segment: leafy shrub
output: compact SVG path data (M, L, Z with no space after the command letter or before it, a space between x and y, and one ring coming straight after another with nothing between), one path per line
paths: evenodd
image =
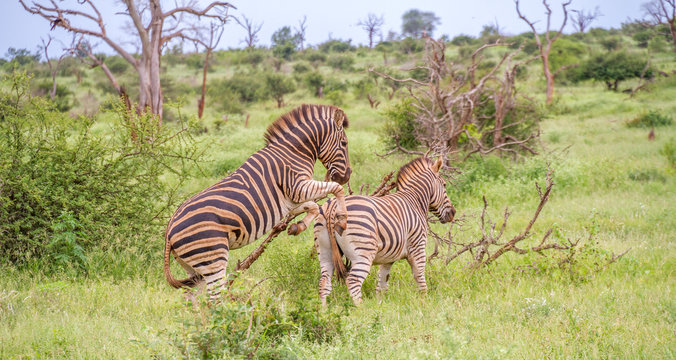
M265 78L259 74L236 73L231 78L214 81L208 88L208 92L212 102L216 104L220 110L230 113L240 113L242 110L242 104L252 103L261 100L265 98Z
M51 228L53 232L50 242L47 246L49 257L53 259L55 264L62 267L69 267L73 265L81 270L86 270L85 266L87 259L84 250L77 240L83 240L87 237L80 229L82 226L75 218L71 212L63 211Z
M398 144L409 149L417 147L420 143L415 136L415 130L416 110L412 103L412 100L408 99L396 103L382 113L386 117L386 121L384 129L386 144L391 148L395 148Z
M664 126L668 126L672 124L672 118L657 111L653 110L646 113L644 113L626 123L628 127L633 128L648 128Z
M352 66L354 63L354 57L347 55L338 55L336 56L332 56L328 58L327 64L335 69L344 70L342 71L347 71L351 70Z
M356 48L351 44L351 40L344 41L336 39L332 39L318 45L318 50L325 53L328 52L334 52L341 53L350 51L354 51Z
M75 99L74 94L67 86L57 83L55 95L53 102L57 110L61 112L65 112L69 110L73 107L75 103ZM49 98L49 94L52 89L53 83L49 82L40 82L34 94L37 96L41 96Z
M124 59L120 56L110 56L106 58L105 63L112 73L117 74L121 74L125 72L129 67L129 63Z
M309 73L305 77L305 82L310 90L316 95L314 96L321 97L325 84L325 80L322 74L318 71L314 71Z
M608 37L601 40L600 43L603 48L608 51L611 51L619 49L621 45L621 39L618 37Z
M294 63L293 70L295 73L305 73L309 71L310 71L310 67L305 63L304 62L300 62L295 64Z
M345 104L344 98L346 94L342 91L338 90L331 90L333 91L328 91L325 97L332 105L341 106Z
M398 42L397 45L399 52L407 54L415 53L420 52L424 49L424 39L415 39L411 37L407 37Z
M308 50L305 56L306 60L312 63L322 63L326 61L328 57L324 54L320 52L314 51L310 51Z
M469 45L474 44L476 40L475 39L475 38L469 35L462 34L455 36L451 41L452 44L456 46Z
M273 53L275 57L286 60L290 60L292 55L294 54L298 45L299 41L298 35L292 35L290 26L284 26L273 33L271 40L273 44Z
M280 305L282 299L265 297L245 303L225 301L216 305L211 305L201 302L196 306L185 306L190 309L189 318L183 322L183 331L172 333L170 343L186 358L216 359L229 358L267 358L272 359L287 358L289 355L284 347L280 345L282 339L291 336L299 336L305 341L318 344L328 342L342 334L342 317L346 312L319 312L318 300L301 299L297 301L288 309Z
M671 168L676 170L676 139L674 138L673 138L669 140L671 141L666 142L660 152L661 154L665 156L668 163Z
M270 73L265 75L265 94L269 97L271 97L277 101L278 108L282 107L284 103L284 95L294 92L296 90L296 86L292 79L278 73Z
M656 169L636 169L628 172L628 176L630 180L637 181L656 181L665 182L666 180L665 176L661 172Z
M646 61L642 59L636 54L631 54L621 51L593 56L572 72L571 79L577 81L591 79L605 82L609 90L617 90L618 82L633 78L640 77L642 74L648 78L652 77L653 70L649 68L644 72Z
M194 53L187 55L184 60L184 62L188 68L197 70L202 69L203 69L204 65L204 56L198 53Z
M77 260L80 246L85 251L92 249L109 249L115 238L116 246L125 246L142 234L155 237L159 225L163 225L168 208L175 203L175 191L163 175L171 172L181 175L171 181L178 187L189 177L187 173L190 157L196 156L197 150L187 131L173 134L167 126L160 128L153 116L128 116L122 104L115 105L117 119L110 124L110 135L96 135L92 128L97 124L95 119L84 117L74 120L53 109L41 98L32 98L27 91L29 79L25 75L15 74L6 79L0 89L0 111L3 115L0 127L0 231L3 241L0 257L14 263L20 263L32 258L40 258L56 252Z

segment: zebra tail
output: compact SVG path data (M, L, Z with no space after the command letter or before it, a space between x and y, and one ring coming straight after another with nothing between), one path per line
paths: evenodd
M167 231L165 233L165 240L164 263L164 273L167 280L171 286L175 288L190 287L194 287L198 282L200 278L199 274L196 273L190 277L182 280L178 280L173 277L170 270L170 257L171 247L168 236L169 229L167 227Z
M342 255L335 236L334 226L335 212L335 206L332 206L328 209L326 219L327 228L329 235L330 245L331 243L332 260L337 278L342 281L346 279L348 270L345 263L343 263L342 259Z

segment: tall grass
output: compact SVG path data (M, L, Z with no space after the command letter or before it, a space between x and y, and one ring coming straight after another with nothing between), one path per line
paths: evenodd
M457 235L467 241L479 236L477 221L486 195L492 219L500 219L505 205L512 211L506 237L517 233L530 219L538 200L533 183L543 181L547 168L555 171L555 184L551 199L533 229L533 242L552 226L564 237L586 239L593 231L596 250L608 254L631 251L611 265L590 272L596 257L581 258L577 267L558 267L555 260L535 268L518 266L543 260L537 255L506 255L488 269L475 271L465 268L469 259L461 257L447 265L437 258L427 265L428 294L418 295L408 264L399 261L392 267L389 292L378 299L373 275L364 283L364 302L360 308L352 307L345 286L335 281L327 315L317 311L318 262L312 255L313 237L309 230L295 238L283 234L273 241L262 257L232 285L236 300L227 300L220 314L196 310L180 292L167 286L161 271L163 239L158 229L154 242L121 248L122 244L137 243L124 238L102 250L87 254L89 269L85 272L53 271L47 275L37 263L19 268L0 261L0 350L0 358L178 358L205 355L197 350L200 336L214 334L207 326L227 326L253 315L253 307L261 314L274 314L267 320L288 322L290 327L251 354L272 358L426 358L673 358L676 354L676 296L674 292L676 220L676 177L666 155L676 136L674 124L657 129L655 141L648 141L647 129L628 128L624 123L648 109L673 114L676 94L672 78L657 83L636 97L606 91L592 83L556 87L560 98L542 125L540 155L512 161L489 156L457 164L463 171L448 192L459 214L467 214L464 230ZM209 147L208 158L180 190L186 197L223 177L263 145L262 135L268 123L282 113L273 102L262 102L247 109L251 116L248 129L243 127L245 116L235 116L217 126L220 117L211 113L205 123L209 131L198 136ZM344 107L352 125L347 131L353 168L352 189L363 183L378 184L383 175L405 163L410 157L395 155L383 159L376 155L387 148L380 134L384 125L383 113L362 100L350 99ZM303 102L323 102L299 91L289 98L286 110ZM340 332L320 340L307 334L308 329L332 331L334 325ZM230 266L246 256L253 246L231 252ZM354 65L357 69L382 58L375 56L357 57ZM523 88L536 89L543 87L533 76ZM181 275L180 267L172 261L172 273ZM167 71L181 75L181 64ZM217 70L216 78L233 69ZM318 164L316 178L324 177ZM105 117L99 127L106 132Z

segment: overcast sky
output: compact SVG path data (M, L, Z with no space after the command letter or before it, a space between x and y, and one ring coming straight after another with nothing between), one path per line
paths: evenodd
M390 31L401 32L401 15L411 8L434 12L442 21L434 32L435 38L445 33L451 37L460 34L478 35L484 25L498 23L504 34L517 34L528 30L527 25L517 16L513 0L450 0L442 1L420 0L415 1L393 0L356 0L324 1L320 0L248 1L232 0L232 4L238 8L232 11L233 15L244 15L258 23L263 22L259 44L267 46L274 31L286 25L296 27L303 16L307 16L306 41L313 46L330 38L347 40L351 39L353 44L368 44L367 34L356 24L370 13L383 16L385 21L382 31L384 37ZM27 13L16 0L0 0L0 55L4 55L8 47L36 49L41 39L49 34L50 25L41 17ZM641 9L642 0L573 0L570 9L584 9L591 12L597 5L603 15L593 23L592 27L617 28L629 18L634 19L642 16ZM122 6L115 0L94 0L102 13L112 39L123 41L130 37L123 29L127 16L115 13L121 11ZM521 0L522 11L532 20L542 20L536 24L539 30L543 30L546 23L545 10L540 0ZM246 33L234 21L227 26L219 48L242 47L242 41ZM554 14L552 21L552 28L560 27L561 11L560 0L550 0ZM70 36L58 29L50 33L65 42L69 42ZM100 44L95 50L105 52L112 52L106 45ZM164 1L165 11L173 5L175 1ZM571 32L573 28L569 21L564 32ZM199 0L203 5L209 1ZM133 50L133 46L127 45L129 49ZM74 2L67 0L63 4ZM185 50L192 50L192 45Z

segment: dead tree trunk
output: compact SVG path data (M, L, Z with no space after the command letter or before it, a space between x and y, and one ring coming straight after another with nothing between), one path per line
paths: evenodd
M200 42L205 48L205 58L203 70L203 74L201 92L201 96L198 102L198 118L202 119L204 109L205 105L206 89L207 75L211 54L218 44L224 31L224 24L210 23L209 42L201 41Z
M148 0L147 5L137 9L137 0L123 0L126 10L123 15L129 16L135 30L133 36L137 38L141 49L139 59L123 48L121 44L109 37L102 14L92 0L78 0L78 7L70 8L61 8L61 2L34 0L29 7L25 0L18 0L26 11L44 18L52 24L52 29L59 27L75 34L101 39L134 67L138 75L139 93L137 112L149 112L156 115L161 126L163 102L160 77L161 49L169 41L176 38L192 40L198 36L201 30L197 22L190 23L184 19L188 15L196 19L205 18L216 19L224 23L229 16L227 11L234 7L228 3L219 1L213 2L200 10L190 2L188 6L178 6L166 12L162 10L160 0Z
M528 24L534 35L542 61L543 67L543 71L546 81L546 103L551 105L554 95L554 82L555 72L552 72L550 65L549 56L552 48L552 44L559 38L568 20L568 13L567 6L569 6L572 0L562 3L563 14L564 16L561 26L553 38L550 35L550 28L552 11L546 0L542 0L546 9L547 19L547 25L544 33L545 43L542 42L533 22L527 19L521 12L519 6L519 0L515 0L516 8L519 17Z

